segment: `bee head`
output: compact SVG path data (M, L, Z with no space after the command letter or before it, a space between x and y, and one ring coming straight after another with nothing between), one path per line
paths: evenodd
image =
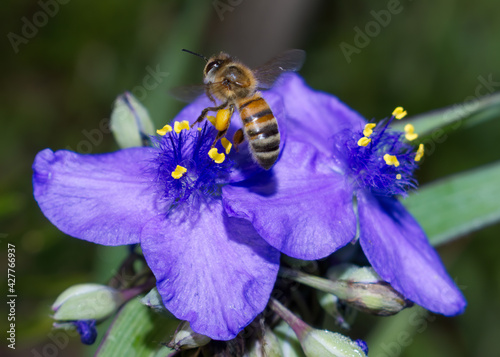
M205 77L209 76L210 77L214 75L223 64L231 60L231 58L228 54L221 52L219 55L213 56L207 60L207 63L205 67L203 72L204 76Z

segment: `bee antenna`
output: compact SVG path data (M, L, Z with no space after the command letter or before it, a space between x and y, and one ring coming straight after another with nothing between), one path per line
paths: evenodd
M202 55L191 51L186 49L182 49L182 51L187 52L194 55L202 58L207 62L208 62L208 58Z

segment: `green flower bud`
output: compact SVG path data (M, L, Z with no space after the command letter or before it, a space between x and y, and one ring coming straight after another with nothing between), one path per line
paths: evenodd
M155 287L145 296L141 299L141 303L144 305L148 306L150 308L156 313L162 314L166 317L171 318L175 318L171 313L171 312L167 310L163 303L162 298L158 291L156 287Z
M335 357L361 357L366 355L361 347L356 343L344 335L326 330L311 329L300 342L307 357L326 357L330 356Z
M399 293L390 286L387 282L383 281L373 268L369 267L360 267L350 264L344 264L331 268L327 273L328 278L334 281L339 286L335 295L349 305L361 311L375 315L386 316L395 314L407 307L412 306L412 303L408 301Z
M287 322L293 330L298 338L304 352L307 357L367 357L362 347L347 337L338 333L334 333L330 331L314 329L296 316L275 299L270 299L270 306L281 318Z
M352 265L344 265L339 268L335 267L328 275L333 281L293 270L284 268L280 268L280 275L317 289L334 295L347 304L361 311L376 315L386 316L395 314L405 308L413 305L387 283L380 278L373 269L368 267L362 268Z
M58 297L52 306L52 309L55 313L53 318L58 321L93 320L102 321L118 310L118 308L126 301L121 292L108 286L96 284L78 284L67 289Z
M172 348L176 350L183 350L195 348L203 346L207 344L211 341L211 338L201 334L194 332L191 328L189 322L183 320L179 325L174 335L173 339L169 342L168 347Z
M281 349L279 340L275 334L266 326L263 336L254 340L248 348L248 351L244 355L244 357L280 357L284 356Z
M110 127L116 141L121 148L136 147L142 146L149 140L148 136L156 134L155 133L154 127L147 111L131 93L127 92L117 98L114 104L114 108L111 117Z

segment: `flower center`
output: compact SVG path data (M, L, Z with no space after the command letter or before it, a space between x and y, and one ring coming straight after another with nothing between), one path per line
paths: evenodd
M196 129L190 129L188 121L174 123L174 129L168 125L156 132L163 137L156 139L156 146L158 150L158 154L155 160L155 168L157 172L156 179L162 198L169 207L187 202L191 197L209 199L220 196L221 186L227 182L228 175L233 165L232 161L225 158L223 153L218 153L217 149L212 146L217 131L208 124Z
M402 108L398 106L390 118L377 123L367 123L362 131L345 130L339 133L335 139L336 146L333 151L342 158L345 165L344 170L357 188L370 190L375 194L387 196L400 195L406 196L409 189L416 188L417 182L413 176L414 171L418 166L417 162L423 157L423 144L420 144L417 150L410 142L418 137L411 124L406 125L405 132L394 131L389 128L390 123L395 119L401 119L407 114Z

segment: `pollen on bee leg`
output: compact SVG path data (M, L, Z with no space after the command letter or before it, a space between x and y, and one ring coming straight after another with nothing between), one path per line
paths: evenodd
M369 123L367 124L366 124L363 131L363 135L367 138L373 133L373 128L377 127L375 123ZM361 146L365 146L367 145L363 145Z
M418 162L419 161L420 161L424 154L424 144L420 143L422 144L420 144L418 149L414 160Z
M209 150L208 155L211 159L212 158L215 163L219 164L225 161L225 157L224 153L218 153L217 148L213 148Z
M418 137L418 133L414 133L414 126L411 124L406 124L404 128L405 134L406 132L405 136L408 141L412 141L416 139Z
M394 165L396 167L398 167L400 164L396 156L395 155L385 154L384 157L383 157L387 165L392 166L390 165Z
M188 121L186 120L181 122L176 121L174 124L174 130L176 133L180 133L183 129L188 130L190 129L190 126Z
M221 142L222 145L225 149L226 154L229 154L232 147L232 143L227 139L222 137Z
M399 120L403 118L407 115L407 112L402 108L404 107L399 107L395 108L392 114L395 118Z
M229 121L232 115L232 110L228 108L226 109L222 109L217 112L215 119L215 125L214 123L215 128L219 131L223 131L227 129L229 125Z
M172 127L170 125L166 125L161 129L159 129L156 131L158 135L159 135L163 136L167 134L167 133L172 131Z
M180 179L187 171L188 170L184 167L179 165L177 165L175 169L171 174L171 176L175 179Z
M371 141L371 139L367 137L362 137L362 138L358 140L357 144L358 146L362 146L364 147L368 145Z

